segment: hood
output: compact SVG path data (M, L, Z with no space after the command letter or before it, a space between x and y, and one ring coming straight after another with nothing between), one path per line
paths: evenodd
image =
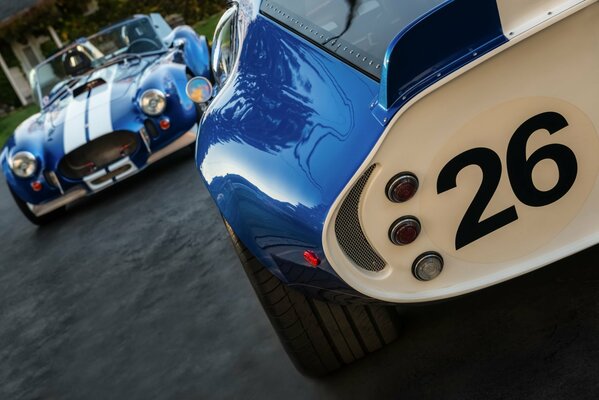
M33 118L20 126L16 131L14 136L16 147L28 147L35 144L41 144L51 163L57 163L62 157L88 142L119 129L115 122L123 120L127 116L138 113L134 103L137 93L138 82L143 73L157 58L145 58L139 63L120 63L93 72L79 82L74 88L70 95L52 104Z

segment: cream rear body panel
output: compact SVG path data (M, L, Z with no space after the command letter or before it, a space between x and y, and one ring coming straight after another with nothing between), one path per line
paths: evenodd
M323 234L324 249L330 264L343 280L360 292L377 299L394 302L430 301L459 295L498 283L541 267L599 242L599 135L599 4L594 3L520 42L499 50L474 67L470 66L450 77L424 96L414 101L398 114L359 173L337 201L328 217ZM575 180L557 200L542 206L525 205L516 193L508 173L508 146L516 131L529 119L545 113L561 115L568 124L551 135L546 129L535 130L525 144L525 157L530 158L537 150L557 144L574 152L577 167ZM513 207L518 218L459 248L455 245L457 231L485 176L479 166L471 165L460 169L453 189L440 192L438 183L441 172L453 158L472 149L486 149L497 155L501 166L500 178L496 190L484 206L481 222ZM363 231L370 244L387 263L386 269L378 273L366 271L354 264L339 246L334 227L339 207L356 180L373 163L376 167L364 189L359 206L359 216ZM385 187L393 176L404 171L414 172L420 180L420 189L413 199L403 204L392 203L385 197ZM422 222L422 231L415 243L400 247L391 243L388 237L389 227L398 217L414 215ZM436 251L444 257L444 272L434 281L420 282L412 276L412 264L419 255L428 251ZM546 159L535 165L531 175L534 186L540 192L551 191L560 179L561 172L556 162ZM513 18L515 25L523 26L522 22Z

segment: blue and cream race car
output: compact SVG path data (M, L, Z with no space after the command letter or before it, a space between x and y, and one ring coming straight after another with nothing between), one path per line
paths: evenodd
M310 374L324 374L364 356L398 337L398 316L393 305L436 301L478 290L532 271L599 242L599 41L599 4L593 0L418 0L240 0L223 17L215 35L212 63L216 94L201 123L197 146L197 167L224 219L246 271L270 319L296 365Z
M35 99L42 110L18 127L1 152L0 162L10 190L17 204L26 217L36 225L47 223L63 212L66 206L81 198L102 190L132 175L167 155L194 143L196 126L204 109L192 101L185 92L189 79L199 79L210 85L209 49L206 39L185 26L172 30L159 14L146 16L136 16L69 45L36 67L30 77Z

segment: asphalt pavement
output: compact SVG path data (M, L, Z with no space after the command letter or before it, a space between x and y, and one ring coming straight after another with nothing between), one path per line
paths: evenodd
M196 172L190 154L182 152L150 168L143 173L72 208L64 218L48 227L36 228L21 216L0 177L0 399L413 399L595 399L599 397L599 249L594 248L511 282L451 301L403 309L404 331L400 341L324 379L309 379L295 371L264 314L236 258L217 211Z

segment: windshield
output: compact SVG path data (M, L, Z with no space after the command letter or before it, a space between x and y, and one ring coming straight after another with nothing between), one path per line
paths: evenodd
M67 86L74 84L74 78L101 67L115 57L124 54L140 54L157 51L163 49L163 44L148 18L143 17L131 20L113 26L85 39L81 39L59 52L36 67L30 76L31 84L41 102L42 107L49 103L54 95L60 92Z
M387 47L397 34L418 18L447 0L295 0L265 0L262 4L262 12L373 76L380 79L383 61Z

